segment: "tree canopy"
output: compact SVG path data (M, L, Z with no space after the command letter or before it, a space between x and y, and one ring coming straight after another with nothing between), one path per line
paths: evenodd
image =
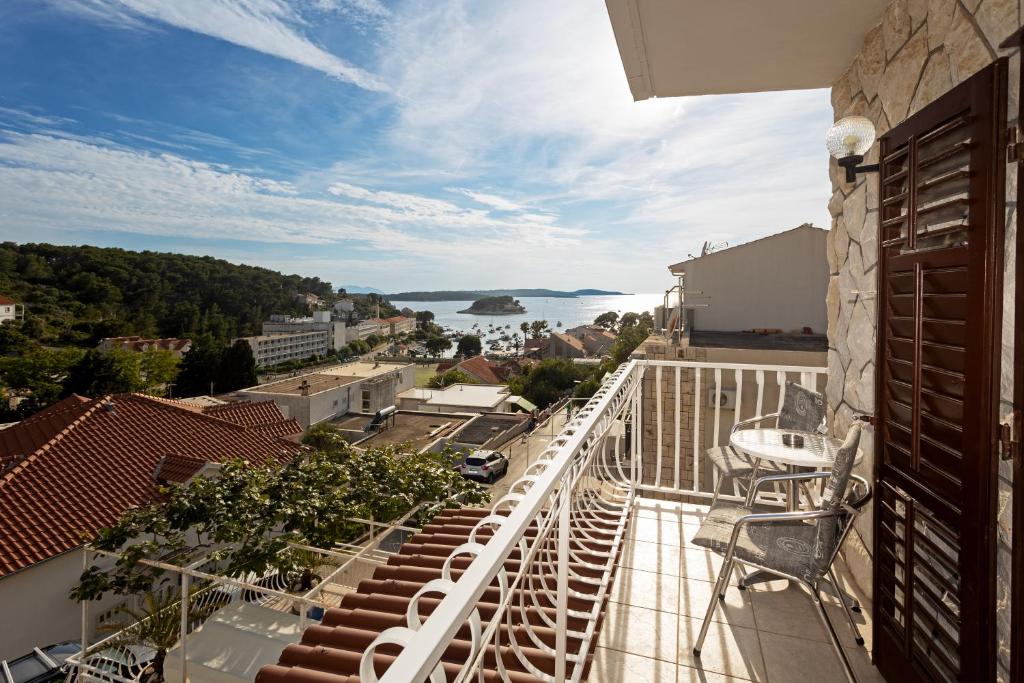
M465 358L472 357L478 355L482 352L482 345L480 337L476 335L465 335L458 339L456 354Z
M86 569L69 595L76 600L95 600L107 593L125 594L149 591L161 581L164 571L142 564L138 560L176 557L179 561L207 554L219 560L227 576L274 569L287 574L303 567L305 559L288 545L295 543L330 549L336 543L355 540L366 528L349 520L356 517L389 523L423 504L418 520L428 519L440 509L453 504L477 504L487 501L488 495L480 485L464 479L454 468L451 453L415 453L405 446L389 446L361 451L350 446L335 430L324 428L310 432L306 442L317 449L284 468L256 468L237 461L224 465L216 478L197 477L187 484L163 489L164 500L126 512L115 524L100 531L92 543L97 549L122 553L122 559L109 571L94 565Z
M443 388L455 384L471 384L476 383L476 379L471 376L467 373L457 368L453 368L443 373L433 376L427 381L427 386L431 388Z

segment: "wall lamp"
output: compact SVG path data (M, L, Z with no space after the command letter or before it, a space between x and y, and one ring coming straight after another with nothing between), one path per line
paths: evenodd
M829 153L836 158L839 165L845 169L847 183L855 182L856 174L866 172L876 172L880 169L878 164L860 165L865 155L875 141L876 133L874 125L868 118L861 116L846 116L835 122L826 134L826 143Z

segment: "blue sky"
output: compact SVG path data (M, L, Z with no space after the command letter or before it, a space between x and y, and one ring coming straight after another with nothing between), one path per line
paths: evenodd
M665 266L699 250L704 240L739 243L808 222L827 228L829 188L823 136L832 119L827 90L631 102L604 5L600 0L423 1L329 0L6 0L0 14L0 238L202 254L386 290L498 287L607 288L653 292L671 285Z

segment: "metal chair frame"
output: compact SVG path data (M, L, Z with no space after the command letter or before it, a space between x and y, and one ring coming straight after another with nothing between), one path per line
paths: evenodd
M839 591L833 565L836 557L853 525L853 521L872 496L871 484L859 475L850 474L851 484L858 484L864 491L852 501L846 500L833 510L820 510L774 513L752 513L739 518L736 522L724 556L724 560L693 651L694 655L699 657L717 602L724 600L728 579L736 562L773 573L796 582L808 592L840 660L849 683L857 683L853 670L821 598L822 581L826 579ZM735 549L743 526L809 520L820 520L847 515L832 553L821 576L809 581L803 577L784 573L774 568L734 557ZM758 489L766 483L815 479L823 479L830 476L830 472L810 472L767 476L757 479L750 488L747 497L748 503L753 500ZM846 601L840 598L844 611L856 638L857 643L863 645L863 640L858 631Z

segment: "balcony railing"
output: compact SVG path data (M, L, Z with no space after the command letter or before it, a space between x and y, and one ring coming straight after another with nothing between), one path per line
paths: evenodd
M593 398L576 413L550 445L474 527L468 541L451 552L440 578L426 583L409 604L406 625L385 630L362 655L360 681L391 683L449 680L441 659L457 635L468 627L471 650L454 681L483 680L483 670L496 671L501 680L509 680L501 652L511 650L520 664L539 679L558 682L583 680L598 623L611 583L624 528L635 497L643 494L709 499L715 478L702 463L706 447L727 443L729 428L740 420L780 408L786 380L822 391L827 368L667 361L633 360L609 375ZM477 602L495 585L499 591L498 609L483 626ZM400 652L379 680L380 659L374 653L383 646L400 647ZM444 596L425 620L419 615L418 600L427 594ZM452 561L466 555L473 558L456 581L451 578ZM536 627L525 617L530 610L546 626ZM713 406L705 395L710 385Z

